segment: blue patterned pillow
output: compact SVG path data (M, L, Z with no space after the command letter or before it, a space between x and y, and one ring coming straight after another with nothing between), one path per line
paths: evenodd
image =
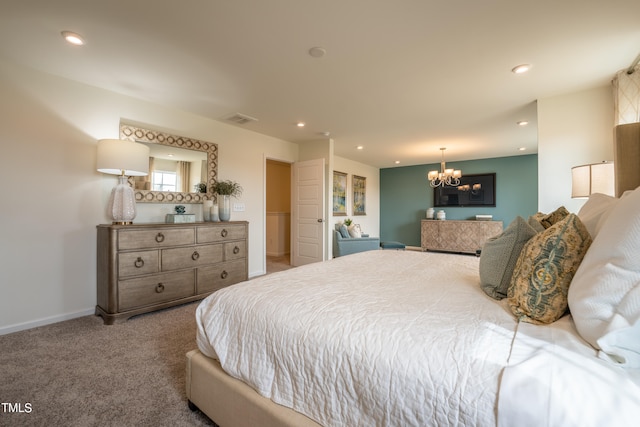
M339 228L339 230L338 230L342 238L350 238L350 233L349 235L348 229L346 225L342 224Z

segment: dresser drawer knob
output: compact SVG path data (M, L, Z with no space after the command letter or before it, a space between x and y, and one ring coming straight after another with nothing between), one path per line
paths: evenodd
M223 229L220 234L222 234L220 235L224 238L227 237L228 233L229 232L225 229Z
M225 270L223 270L220 276L222 280L223 279L226 279L228 276L228 272Z
M144 265L144 260L140 257L138 257L134 263L134 266L137 268L142 268Z
M160 232L156 235L155 239L157 243L161 243L165 240L165 236Z
M240 252L240 248L237 246L235 246L233 250L233 254L238 254Z
M198 252L196 251L194 251L191 257L194 261L198 260L200 256Z
M158 283L155 289L156 293L161 293L165 290L165 286L161 283Z

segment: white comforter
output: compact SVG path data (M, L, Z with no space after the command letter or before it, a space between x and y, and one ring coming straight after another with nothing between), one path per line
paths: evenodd
M497 398L500 374L507 361L517 323L507 310L479 290L478 258L443 254L380 250L356 254L265 276L218 291L206 299L198 308L198 347L207 356L218 359L226 372L250 385L262 395L304 414L325 426L495 426Z
M498 427L510 427L516 425L520 427L559 426L564 427L623 427L640 425L640 370L624 368L611 362L600 359L596 350L578 335L572 317L568 315L548 326L540 326L524 323L519 324L508 365L502 375L498 411Z

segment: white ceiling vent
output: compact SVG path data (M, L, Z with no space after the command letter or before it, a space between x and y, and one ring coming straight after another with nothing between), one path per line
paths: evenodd
M236 113L226 117L226 121L227 120L240 125L243 125L250 122L257 121L259 120L256 118L239 113Z

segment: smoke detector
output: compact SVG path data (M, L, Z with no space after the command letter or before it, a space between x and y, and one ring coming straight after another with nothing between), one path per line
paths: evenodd
M250 116L239 113L236 113L226 117L226 121L230 121L236 124L242 125L246 124L250 122L258 121L258 119Z

